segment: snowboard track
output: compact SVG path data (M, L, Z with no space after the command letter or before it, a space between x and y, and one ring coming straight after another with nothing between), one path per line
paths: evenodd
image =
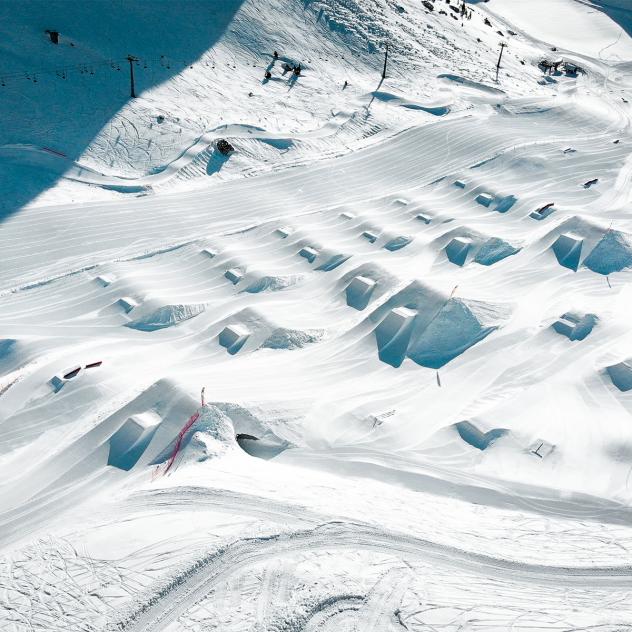
M117 622L113 629L128 632L144 632L164 629L192 606L200 601L219 583L243 568L268 559L300 552L333 549L363 550L409 558L418 558L483 574L501 575L513 580L544 584L574 583L583 585L617 587L632 586L632 567L628 565L606 567L556 566L510 561L435 543L401 533L385 531L373 526L352 522L333 521L321 524L312 529L298 530L251 538L239 539L203 556L160 588L135 610Z

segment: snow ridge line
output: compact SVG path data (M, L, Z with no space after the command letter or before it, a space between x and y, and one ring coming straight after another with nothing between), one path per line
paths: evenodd
M129 632L143 632L163 629L210 592L217 583L240 569L272 556L309 550L339 548L364 549L430 559L447 565L463 568L480 573L486 571L506 575L509 579L559 585L561 579L574 583L616 586L632 586L632 566L626 565L605 567L555 566L511 561L436 543L404 534L381 530L377 527L351 522L332 521L323 523L312 529L289 532L236 540L202 557L159 589L134 610L108 629Z
M141 260L180 249L197 242L199 240L190 240L173 244L127 257L118 258L102 261L84 266L70 271L42 279L29 282L0 291L0 298L7 295L48 285L56 281L78 275L84 272L88 272L97 268L103 265L114 263L122 263Z

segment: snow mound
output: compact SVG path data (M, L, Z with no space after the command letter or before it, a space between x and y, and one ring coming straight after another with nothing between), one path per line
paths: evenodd
M472 229L457 228L435 241L438 246L448 240L444 247L445 255L450 262L461 267L472 261L481 265L490 266L518 253L522 249L498 237L489 237Z
M191 304L189 305L167 305L159 308L144 316L126 324L127 327L143 331L153 331L177 325L182 322L193 318L199 315L205 311L205 304Z
M499 238L492 237L482 244L475 256L474 261L482 265L489 266L495 264L503 259L518 253L520 249Z
M618 231L609 230L602 238L589 254L584 261L584 265L594 272L605 275L620 271L626 268L632 267L632 241L628 235Z
M179 448L176 462L179 466L197 462L201 462L222 456L236 446L235 433L233 425L230 418L216 406L209 404L200 409L198 418L182 438ZM159 464L167 462L173 454L178 440L176 436L151 464Z
M272 333L262 344L260 348L292 350L305 347L306 345L315 343L319 341L324 337L324 330L311 330L303 331L294 329L280 328L276 328Z
M250 293L257 293L269 291L278 291L283 290L296 284L304 278L304 275L295 274L291 275L266 275L250 283L244 291Z
M510 312L508 306L457 298L448 298L422 283L415 281L392 297L383 305L374 311L370 318L378 321L375 333L380 360L396 367L400 366L406 357L423 366L436 369L440 368L486 337L508 319Z
M632 267L632 237L627 233L602 226L578 217L572 217L562 223L548 235L548 239L553 238L551 247L560 265L576 271L582 265L597 273L606 275Z
M260 349L289 350L299 349L321 340L325 333L325 329L299 329L288 326L273 319L268 318L257 310L250 308L245 308L227 318L220 323L221 329L218 335L218 343L227 350L230 355L255 352Z
M423 329L416 330L411 338L407 356L420 365L437 369L443 366L486 337L500 326L509 316L508 309L503 306L493 305L485 302L453 298L449 300L430 323Z
M230 450L236 446L235 433L233 425L229 417L224 414L219 408L209 405L201 409L200 416L191 429L192 433L189 441L183 449L183 462L195 461L199 462L218 457Z

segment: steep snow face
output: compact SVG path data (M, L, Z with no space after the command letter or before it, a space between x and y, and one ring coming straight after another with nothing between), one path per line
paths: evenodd
M632 627L630 472L632 465L632 238L632 70L627 3L622 0L449 2L445 0L195 0L180 2L26 0L0 5L0 596L0 630L10 632L380 630L620 630ZM130 62L137 96L130 98ZM45 31L60 31L57 45Z
M632 61L632 8L627 0L532 0L528 2L503 2L503 0L489 0L488 10L492 13L501 16L515 27L544 42L551 42L561 49L567 49L572 52L614 62L623 61ZM559 28L560 23L566 24L564 29Z

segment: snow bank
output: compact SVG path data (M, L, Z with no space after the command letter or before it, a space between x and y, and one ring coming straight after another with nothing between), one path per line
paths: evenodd
M188 305L168 305L161 307L156 310L133 321L125 324L128 327L143 331L153 331L177 325L182 322L189 320L199 315L205 311L206 307L204 304L192 304Z

